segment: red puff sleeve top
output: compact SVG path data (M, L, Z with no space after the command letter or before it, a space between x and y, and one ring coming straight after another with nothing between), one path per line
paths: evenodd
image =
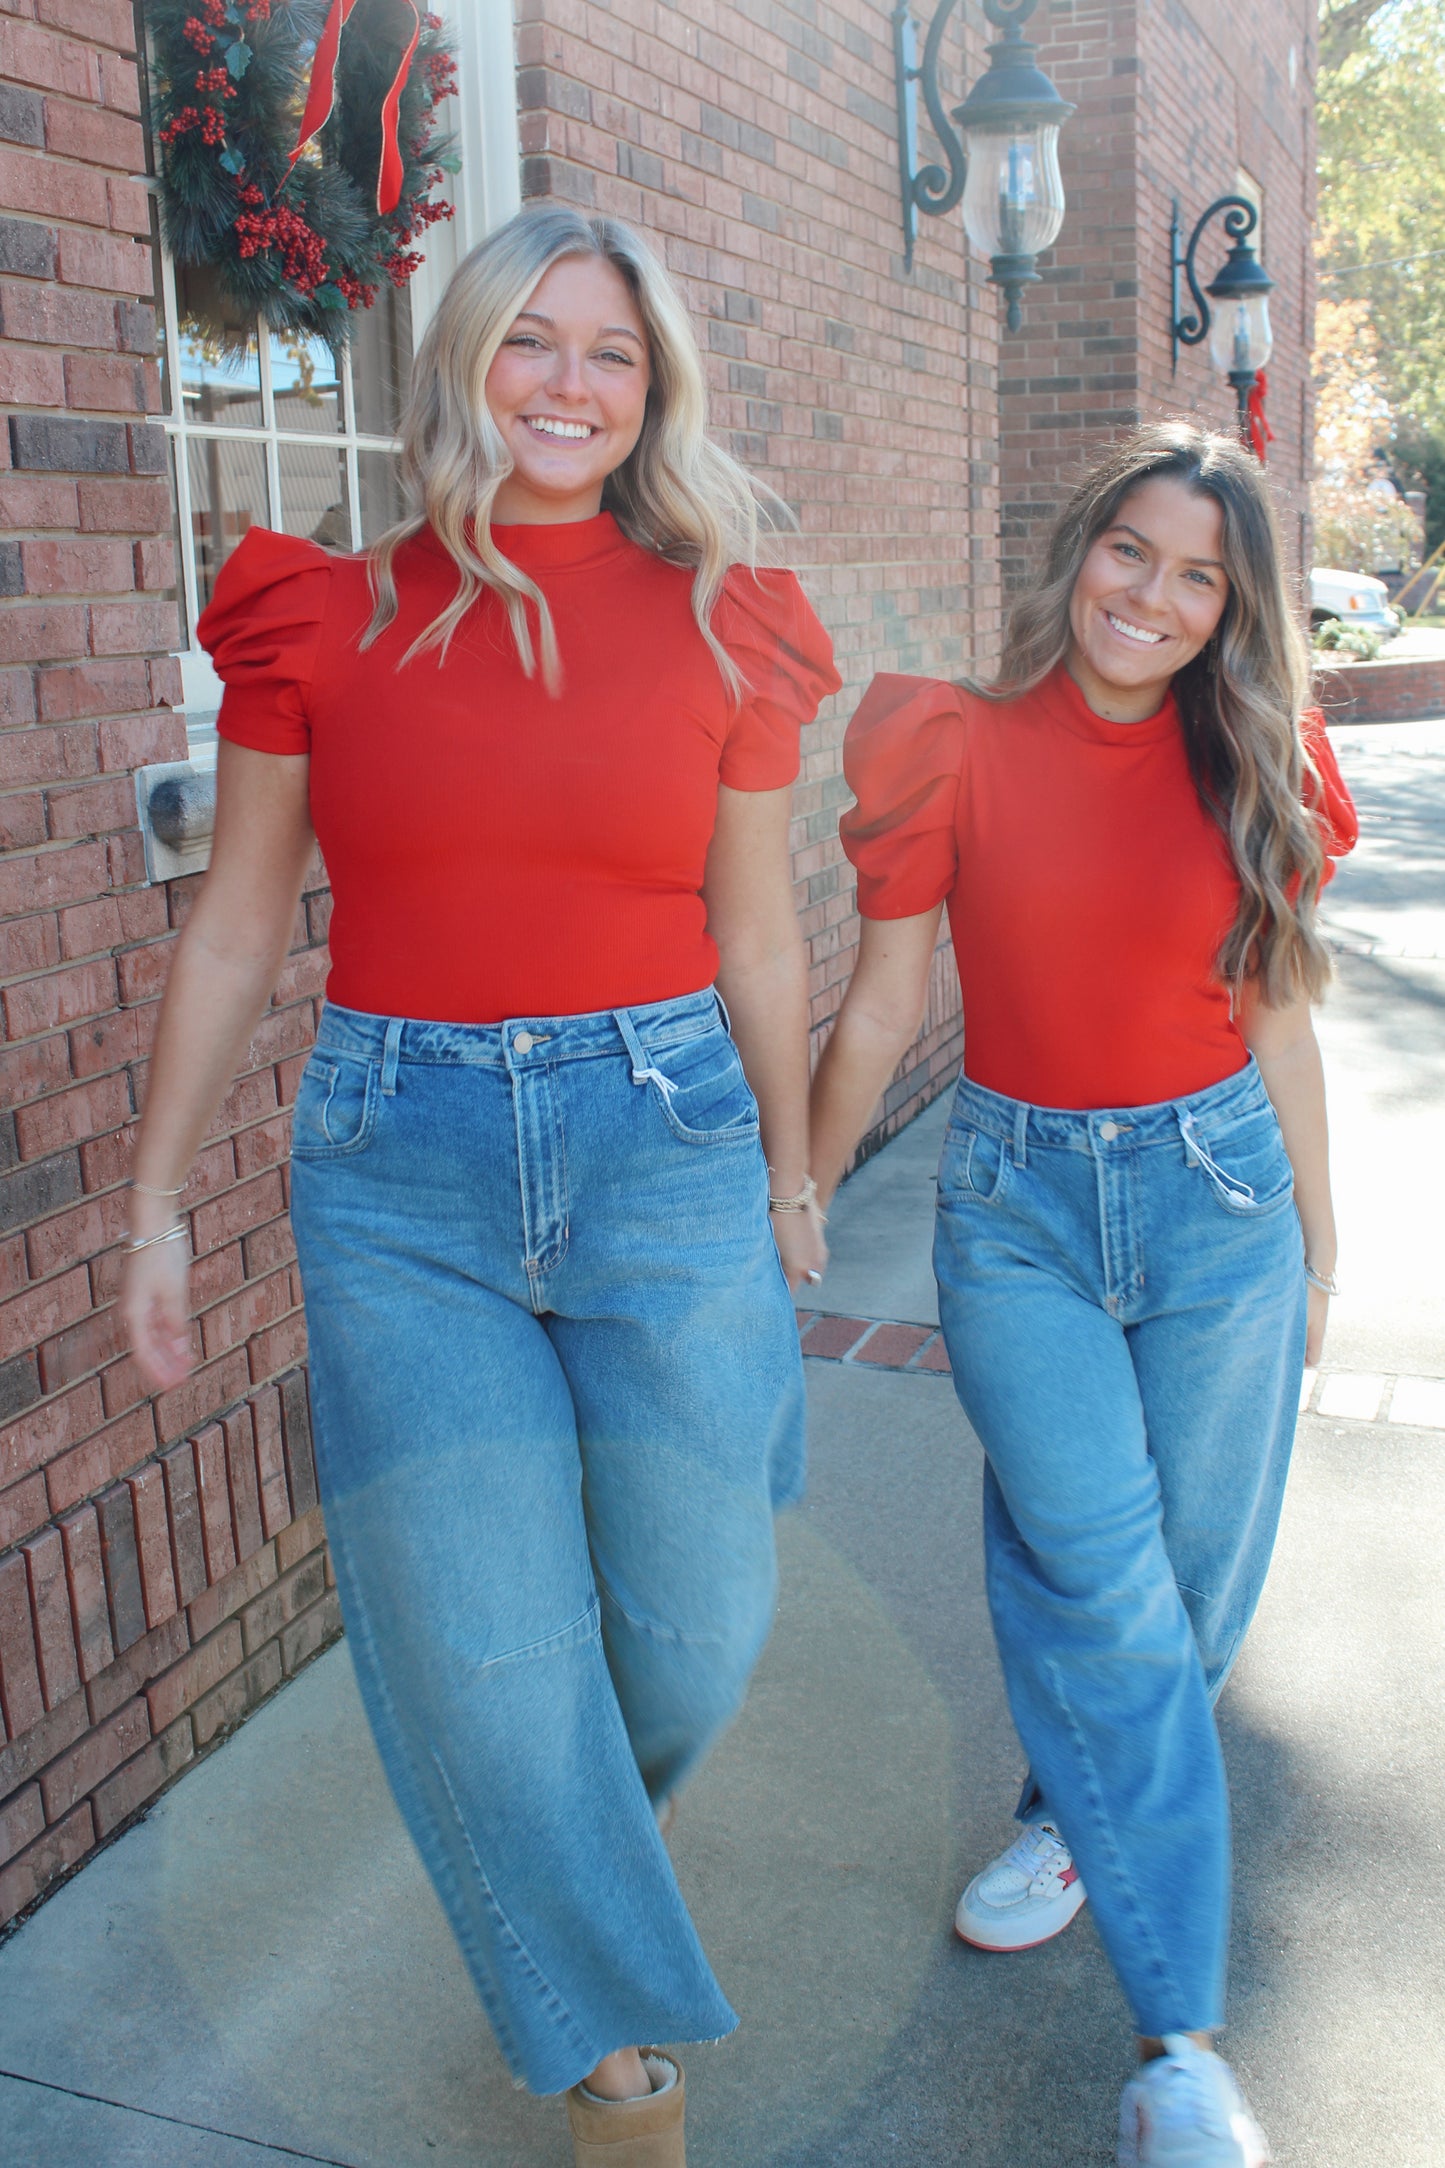
M358 644L373 611L365 558L335 558L308 542L253 529L228 561L198 631L227 687L217 727L223 737L264 752L308 755L311 814L332 884L330 999L368 1012L465 1023L582 1013L674 997L709 985L718 965L700 893L721 783L742 791L783 788L798 774L800 728L839 684L828 638L789 572L732 570L712 622L745 681L741 705L732 700L691 613L691 574L630 542L606 513L579 523L493 527L498 548L541 586L553 613L565 677L559 698L522 671L504 609L489 592L474 604L440 662L435 648L403 665L406 648L456 593L455 564L429 531L404 544L395 561L399 616L366 652Z
M1226 839L1199 802L1173 697L1151 718L1129 725L1097 717L1062 664L1040 687L1010 702L991 702L947 683L893 676L875 678L845 737L845 775L859 802L840 823L845 850L857 869L860 911L875 920L917 915L946 900L963 995L967 1075L985 1088L1037 1105L1074 1109L1147 1105L1197 1092L1236 1072L1248 1059L1215 960L1238 906L1238 885ZM1356 816L1319 715L1312 712L1301 726L1320 780L1315 809L1327 854L1342 856L1357 840Z

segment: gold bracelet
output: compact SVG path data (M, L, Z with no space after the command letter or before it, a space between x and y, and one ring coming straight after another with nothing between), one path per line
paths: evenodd
M768 1202L770 1212L779 1213L805 1212L814 1204L816 1197L816 1183L810 1175L805 1175L802 1189L792 1197L776 1197L770 1194Z

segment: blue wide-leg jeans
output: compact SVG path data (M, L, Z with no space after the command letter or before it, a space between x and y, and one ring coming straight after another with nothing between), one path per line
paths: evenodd
M960 1081L941 1159L935 1249L941 1320L960 1400L985 1449L985 1549L989 1601L1012 1713L1031 1766L1019 1816L1055 1821L1079 1864L1101 1936L1144 2035L1211 2029L1223 2023L1230 1877L1229 1807L1213 1708L1263 1588L1282 1501L1303 1373L1306 1293L1292 1175L1274 1112L1253 1063L1221 1084L1173 1103L1078 1113L1034 1107Z
M706 1961L658 1832L656 1813L736 1712L770 1624L776 1586L772 1512L803 1484L803 1388L795 1321L770 1230L757 1109L711 991L614 1013L515 1019L498 1028L400 1020L328 1007L298 1094L293 1133L293 1214L306 1300L319 1478L344 1615L361 1692L389 1780L514 2075L537 2093L565 2089L620 2046L723 2036L737 2021Z

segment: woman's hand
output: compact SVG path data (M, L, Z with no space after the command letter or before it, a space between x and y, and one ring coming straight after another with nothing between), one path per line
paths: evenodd
M151 1391L169 1390L182 1382L192 1369L191 1318L189 1299L189 1254L186 1240L159 1241L126 1256L118 1305L138 1368Z
M817 1284L828 1263L828 1250L823 1231L823 1219L815 1203L810 1203L802 1211L771 1214L771 1223L778 1252L790 1290L796 1295L804 1285Z
M1326 1291L1311 1284L1308 1289L1307 1324L1305 1363L1307 1368L1317 1367L1321 1359L1329 1314L1330 1296Z

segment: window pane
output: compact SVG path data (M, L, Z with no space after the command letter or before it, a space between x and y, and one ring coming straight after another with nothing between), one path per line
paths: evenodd
M263 422L255 319L239 317L233 305L224 298L209 267L177 266L175 274L180 352L177 361L186 414L192 423L258 427Z
M357 431L362 434L392 437L398 433L401 407L409 380L412 352L410 293L387 284L380 290L371 310L353 312L351 360Z
M344 455L336 448L282 443L277 448L280 476L283 532L312 539L326 548L349 553L351 547L350 513L347 500Z
M369 544L403 517L406 509L400 474L400 462L397 455L379 450L360 448L357 455L362 534L363 542Z
M297 333L272 333L270 337L270 362L276 427L286 430L304 430L334 436L343 425L342 403L335 359L324 341L306 338Z
M202 609L210 601L218 573L227 556L252 525L270 525L262 444L211 437L191 437L186 444L198 597Z

